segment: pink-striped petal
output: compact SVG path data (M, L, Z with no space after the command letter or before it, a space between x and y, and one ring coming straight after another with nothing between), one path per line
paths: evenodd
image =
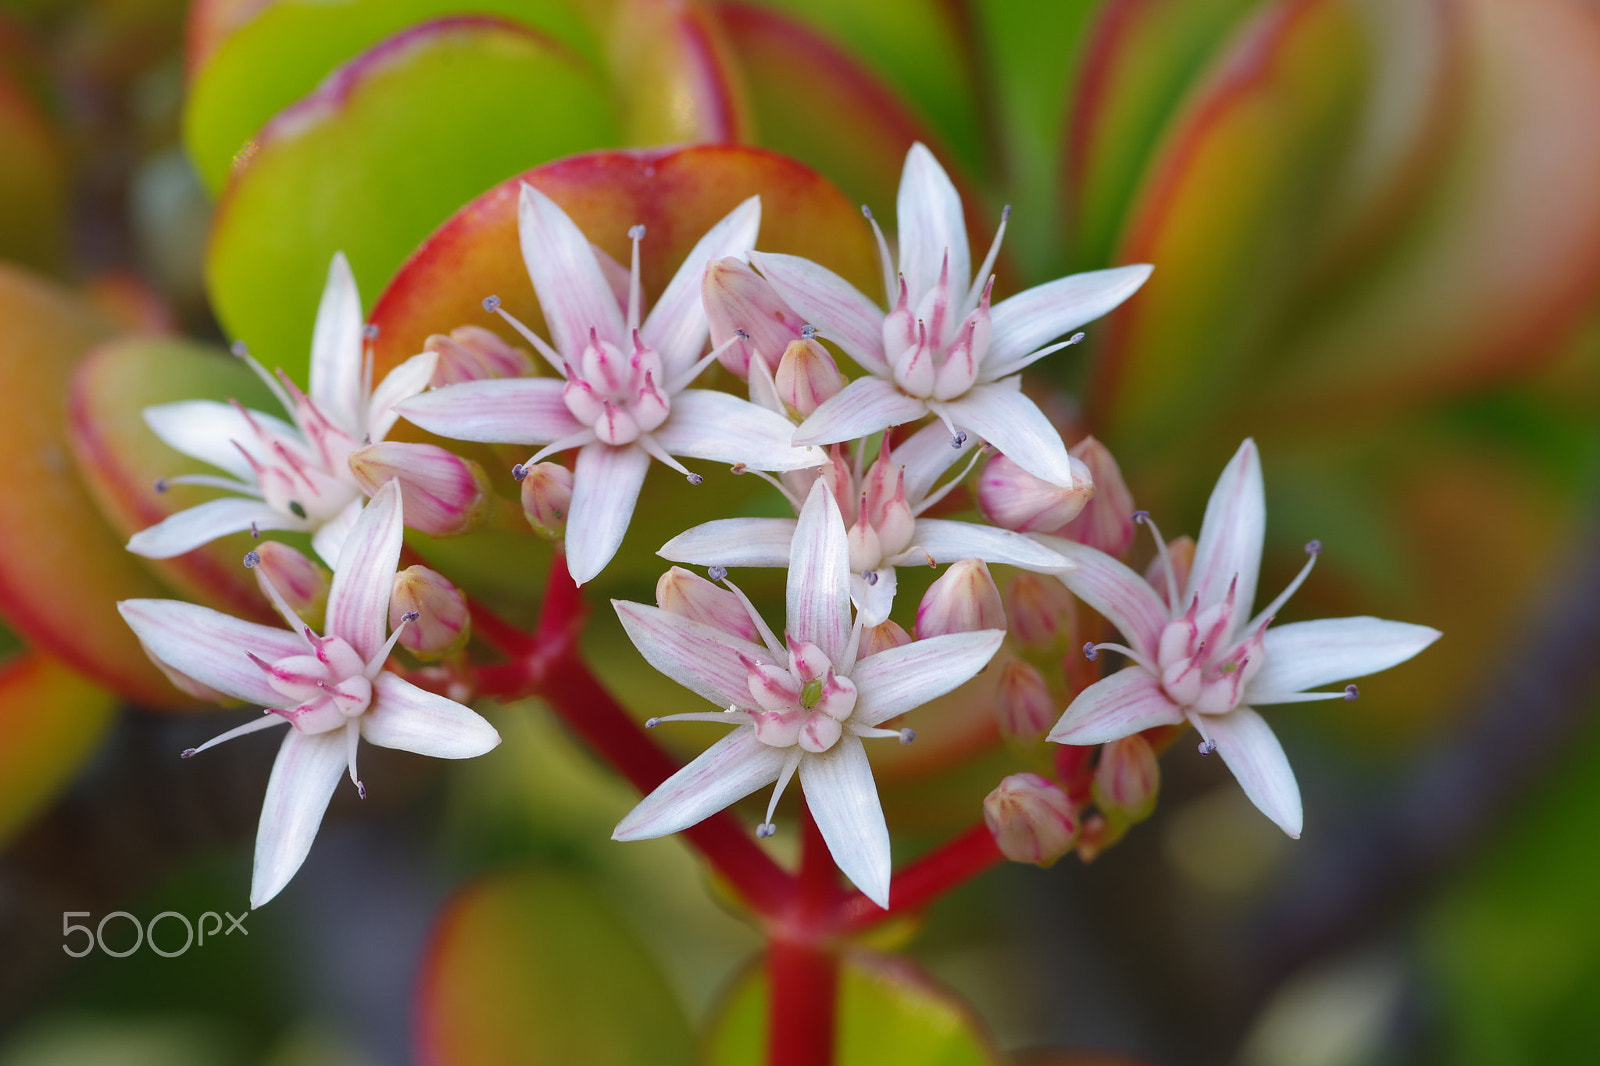
M877 377L863 377L852 382L840 392L823 403L792 433L795 444L822 445L859 439L887 428L915 420L929 411L925 401L907 395L891 382Z
M861 739L847 732L830 750L820 754L807 754L800 759L799 776L807 804L837 866L863 894L885 909L889 904L891 857L889 835L870 766Z
M245 621L199 605L170 600L137 599L118 602L118 610L153 658L219 692L263 707L279 704L284 697L267 683L267 675L248 658L250 652L269 662L309 652L305 638L288 630Z
M389 603L401 548L403 519L399 487L393 480L371 498L344 541L337 560L327 602L325 635L340 637L349 643L364 660L370 661L382 648L386 640Z
M693 565L735 567L739 566L786 567L789 561L791 543L796 525L796 520L777 518L735 518L715 520L695 527L675 537L664 545L657 554L671 561Z
M751 252L750 260L784 300L827 338L835 342L864 369L875 374L887 374L889 370L883 347L884 311L840 276L804 258L784 254Z
M623 314L603 271L590 250L590 243L569 216L542 192L523 183L519 203L519 237L523 257L557 351L568 359L576 359L588 342L591 329L595 329L599 339L629 351Z
M875 627L888 619L897 589L897 578L896 567L892 565L881 565L873 572L874 580L869 582L860 574L850 574L851 597L863 627Z
M1130 666L1085 688L1069 705L1048 736L1054 742L1082 746L1106 743L1158 726L1181 724L1184 720L1183 712L1165 694L1156 678L1140 667Z
M748 671L740 657L770 665L773 656L761 645L739 639L725 631L652 606L619 600L611 601L629 638L652 667L721 708L749 705Z
M1023 291L992 307L990 318L991 330L989 350L981 371L982 380L991 380L1016 372L1031 353L1047 343L1109 312L1139 289L1152 271L1150 265L1140 264L1071 275Z
M786 598L786 630L795 641L814 643L834 662L840 663L851 632L849 551L847 537L839 507L827 486L820 480L815 482L799 516L791 546Z
M822 465L827 456L816 447L797 447L793 445L794 425L783 416L727 393L709 390L690 389L673 396L669 416L651 435L669 454L730 464L742 463L757 470L787 471Z
M1263 478L1258 454L1253 440L1246 439L1223 472L1208 501L1184 598L1184 605L1198 595L1201 611L1225 599L1237 575L1235 618L1249 619L1256 589L1265 529L1265 504Z
M697 242L652 308L641 328L641 340L661 356L668 381L677 383L679 375L694 363L705 345L708 327L701 291L705 269L710 262L729 256L744 256L754 247L760 226L761 208L759 196L751 196L719 221Z
M1116 559L1092 547L1054 536L1035 534L1034 538L1074 565L1074 569L1060 575L1060 579L1073 594L1114 625L1133 649L1148 661L1154 661L1161 633L1170 618L1164 601L1142 576Z
M616 447L596 442L580 448L574 468L572 499L565 538L568 571L575 583L581 586L599 574L615 555L629 525L650 460L648 454L636 446Z
M246 483L254 484L257 476L240 448L259 458L260 448L256 425L272 436L295 440L301 436L294 427L275 417L256 411L245 412L228 404L205 400L188 400L148 407L143 410L144 421L156 436L174 450L217 467Z
M1249 799L1290 837L1299 838L1303 827L1302 800L1295 777L1280 743L1263 718L1249 707L1240 707L1226 714L1202 716L1202 721L1219 754L1237 779Z
M479 714L457 702L419 688L388 671L382 671L374 681L374 701L360 720L361 735L372 744L433 757L455 759L475 757L490 751L502 741L498 732Z
M939 405L952 423L979 436L1029 473L1062 487L1074 484L1070 457L1058 431L1033 401L1006 381L975 386L960 397Z
M395 405L395 411L422 429L448 438L488 443L542 445L566 437L584 428L571 414L562 397L565 382L550 378L502 378L464 382L418 394Z
M364 318L361 301L349 263L342 252L336 252L332 260L314 324L309 380L310 399L330 421L359 441L366 429L363 381L364 359L363 343Z
M411 357L389 372L374 391L367 406L365 421L365 436L355 435L358 441L378 442L383 440L400 415L394 405L424 392L433 376L438 360L437 352L424 352Z
M311 846L336 785L348 768L346 735L343 728L312 735L290 728L286 733L270 775L257 836L250 900L252 908L259 907L276 896L300 868Z
M973 523L939 519L917 519L913 532L912 551L925 553L940 565L970 558L981 559L988 563L1003 564L1044 573L1061 573L1071 569L1073 564L1058 553L1035 540L1009 530Z
M964 215L960 197L948 176L929 150L919 142L912 145L906 157L897 199L898 266L914 303L938 281L948 252L950 283L957 300L964 298L971 279L971 264Z
M1374 673L1405 662L1438 639L1440 632L1433 628L1364 616L1307 621L1268 628L1264 640L1264 661L1260 671L1249 681L1244 700L1254 706L1284 701L1305 690Z
M882 651L859 661L848 675L859 693L853 719L874 727L959 687L982 670L992 658L1004 639L1004 630L981 630L938 635Z
M127 550L148 558L164 559L181 555L225 535L255 528L259 530L304 530L307 524L305 520L278 512L259 499L248 497L225 497L174 513L155 525L133 535L126 544Z
M312 544L314 552L330 569L336 566L345 541L359 518L366 502L364 497L358 495L336 514L317 528L312 535Z
M611 837L620 841L656 838L674 833L693 825L764 786L776 781L788 751L759 742L750 726L741 726L714 744L656 788L619 822Z

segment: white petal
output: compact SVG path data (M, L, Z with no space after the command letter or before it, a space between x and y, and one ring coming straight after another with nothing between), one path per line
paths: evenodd
M501 743L501 737L487 720L462 704L416 687L388 671L382 671L374 681L374 702L360 720L362 736L372 744L439 758L461 759L482 755Z
M879 652L859 661L848 675L859 691L854 717L872 727L909 711L964 684L984 668L999 648L1005 636L1004 630L981 630L935 636Z
M290 656L308 654L307 641L288 630L241 620L198 605L171 600L135 599L118 602L118 610L151 655L181 673L230 696L263 706L280 705L284 697L267 683L266 674L247 657L250 652L269 662Z
M253 524L259 530L300 530L307 527L304 520L277 512L261 500L247 497L225 497L174 513L155 525L132 535L127 544L127 550L148 558L164 559L183 554L225 535L251 529Z
M954 446L948 429L941 422L933 422L919 430L893 449L892 460L904 468L906 498L913 509L928 495L943 475L959 461L969 459L975 449L981 446L980 438L971 436L958 447Z
M897 588L897 569L891 565L881 565L874 572L877 580L869 584L860 574L850 574L850 583L852 600L856 606L861 623L865 627L873 627L881 624L889 618Z
M702 282L708 262L730 256L744 256L754 247L760 226L761 208L759 196L751 196L719 221L698 241L652 308L640 331L642 341L661 355L668 380L673 380L696 360L706 342L708 324L701 297Z
M337 251L332 260L314 325L309 382L309 397L323 414L358 441L365 431L363 380L364 365L363 310L353 273L344 254Z
M369 660L381 650L386 640L389 605L403 537L403 517L398 483L392 481L371 498L345 540L337 560L327 602L325 635L340 637L349 642L364 660Z
M835 342L863 368L874 374L887 374L889 370L883 347L883 327L885 312L841 277L809 260L792 255L752 252L749 258L785 302L830 340Z
M875 377L862 377L852 382L817 408L793 433L796 444L823 445L844 441L852 441L890 427L911 421L927 413L928 407L924 401L907 395L891 382Z
M1160 635L1169 619L1169 612L1163 600L1143 577L1116 559L1092 547L1058 537L1036 534L1035 538L1074 565L1075 569L1060 575L1060 579L1073 594L1114 625L1135 651L1148 660L1155 660Z
M851 632L849 551L847 536L838 506L827 486L819 479L813 486L800 514L792 541L786 588L786 630L795 640L816 644L835 664L841 661Z
M1025 470L1058 486L1070 487L1073 482L1070 458L1058 431L1032 400L1010 385L998 382L975 386L962 396L941 405L951 421L979 436Z
M1245 440L1218 481L1207 503L1184 600L1184 607L1197 594L1202 610L1225 599L1232 581L1237 574L1236 618L1249 619L1255 594L1265 528L1264 484L1258 455L1253 440Z
M321 525L312 533L312 545L315 553L330 569L336 566L345 541L359 518L366 503L365 497L358 495L336 514Z
M1140 666L1130 666L1089 686L1077 695L1050 732L1048 739L1055 742L1083 746L1105 743L1157 726L1181 724L1184 720L1183 713L1165 694L1157 680Z
M707 625L656 607L613 599L613 605L626 632L641 654L655 669L721 708L749 704L748 672L740 659L741 655L761 663L772 663L772 655L764 648Z
M411 357L389 372L374 391L367 407L364 436L357 435L356 440L374 443L383 440L399 416L399 412L394 409L396 404L419 394L425 390L434 373L438 358L437 352L425 352Z
M897 199L898 264L914 303L938 281L947 250L949 254L950 283L957 300L964 298L971 279L970 255L961 200L950 179L929 150L919 142L912 145L906 157Z
M794 425L785 417L728 393L690 388L672 397L668 420L650 434L669 454L731 464L743 463L754 469L773 471L797 470L820 465L828 458L819 448L793 446Z
M860 739L847 733L827 753L806 755L800 760L799 773L807 804L837 866L863 894L885 909L889 904L891 857L887 827L866 753Z
M341 729L310 736L292 728L288 729L270 775L257 836L250 900L253 909L274 898L300 868L311 846L333 792L348 767L346 733Z
M1017 363L1048 342L1109 312L1134 293L1151 273L1152 266L1140 264L1071 275L1018 293L991 308L991 341L982 372L987 380L1013 372L1012 363Z
M1362 616L1301 622L1269 628L1264 637L1264 664L1247 686L1245 700L1253 705L1270 704L1315 687L1368 675L1405 662L1439 638L1440 631L1428 627Z
M162 441L177 451L217 467L247 483L254 484L257 478L239 446L255 455L259 452L258 435L250 423L253 418L268 434L295 440L301 437L294 427L275 417L256 411L245 412L228 404L205 400L191 400L146 407L143 412L144 421Z
M444 437L477 442L540 445L565 437L583 428L571 414L562 398L564 382L551 378L505 378L466 382L428 391L394 405L398 413L421 428Z
M1204 724L1220 755L1233 773L1249 799L1292 838L1299 838L1303 827L1303 813L1301 797L1295 777L1280 743L1263 718L1249 707L1240 707L1223 715L1204 716Z
M523 183L519 203L519 235L522 254L557 351L569 359L575 359L587 343L591 327L601 339L627 351L624 317L607 279L590 250L589 241L560 207L534 187Z
M786 567L789 561L791 543L796 524L794 519L768 518L736 518L715 520L695 527L671 539L657 553L668 560L695 565Z
M972 558L1040 572L1057 573L1071 569L1072 564L1061 555L1035 540L1012 531L974 523L937 519L917 519L913 535L913 551L920 549L941 564Z
M646 452L635 446L616 447L597 442L586 445L579 450L573 473L573 492L565 538L568 571L575 583L581 586L600 573L617 552L630 522L650 460Z
M699 822L758 789L776 781L788 751L757 741L753 728L745 725L732 731L661 784L622 819L611 836L620 841L656 838L676 832Z

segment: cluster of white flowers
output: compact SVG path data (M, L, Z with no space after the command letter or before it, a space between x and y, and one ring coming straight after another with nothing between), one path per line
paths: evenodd
M398 417L445 438L537 448L512 471L535 529L564 532L568 570L580 586L601 573L622 545L652 458L698 484L679 459L705 460L763 474L792 504L796 518L718 518L673 538L659 554L710 569L711 582L674 569L659 607L615 601L623 627L648 662L718 708L680 717L726 723L732 731L648 795L615 829L619 841L672 834L775 782L760 836L770 835L777 800L794 774L838 866L870 900L889 905L890 842L863 739L913 735L884 724L965 683L991 662L1006 636L1004 615L986 608L987 562L1053 576L1126 635L1129 666L1080 692L1049 736L1062 744L1096 745L1187 720L1230 766L1258 806L1293 835L1300 831L1299 793L1280 746L1251 705L1346 696L1306 690L1406 660L1438 634L1365 617L1266 628L1287 593L1251 617L1265 515L1259 463L1248 441L1217 485L1183 590L1169 560L1154 588L1113 556L1071 537L1070 523L1094 491L1090 470L1019 386L1023 367L1082 338L1073 332L1137 291L1151 269L1136 265L1065 277L990 305L1004 224L974 275L960 198L929 150L912 147L898 193L898 257L878 227L886 306L810 260L759 251L760 201L746 200L707 232L645 314L636 226L631 271L604 256L552 199L524 184L518 209L522 252L549 331L548 341L485 300L526 338L554 373L518 374L518 360L483 355L497 343L486 334L436 342L372 387L359 299L344 258L335 258L317 320L308 393L268 378L293 420L200 400L149 409L146 421L166 442L230 475L189 479L239 493L174 515L132 538L130 550L165 558L236 530L306 530L333 573L320 637L269 577L262 580L289 632L171 601L127 601L122 612L154 658L186 685L267 706L264 717L217 739L287 723L261 820L252 904L272 898L303 861L339 775L355 776L357 739L452 759L484 753L500 738L473 710L413 686L386 667L391 648L418 616L394 592L402 520L435 534L468 529L488 489L476 468L437 446L383 442ZM897 566L955 564L968 567L940 589L913 637L892 621ZM787 567L785 626L775 632L726 575L735 566ZM930 509L963 483L986 449L985 512L1009 527L928 517ZM748 382L749 399L692 385L714 359ZM848 384L823 340L843 351L864 373ZM547 460L576 449L570 469ZM1018 827L996 825L1003 848Z

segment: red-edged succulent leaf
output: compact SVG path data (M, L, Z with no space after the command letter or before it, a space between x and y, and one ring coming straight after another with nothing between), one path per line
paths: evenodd
M272 4L275 0L195 0L190 6L185 29L185 72L191 78L202 69L210 57L225 40L264 9Z
M618 0L611 14L609 68L622 104L623 142L636 146L691 142L733 143L751 139L750 111L741 82L741 64L735 60L736 43L731 43L705 5L683 0Z
M226 494L217 489L179 485L157 492L156 480L184 474L220 474L214 467L173 451L150 431L141 414L147 406L190 399L237 400L246 406L284 416L255 375L231 356L191 342L168 338L124 338L102 345L84 359L74 376L69 397L68 432L80 474L114 528L124 537L154 524L168 515ZM276 619L241 560L252 544L249 534L240 532L170 560L143 561L185 598L271 624Z
M343 249L369 302L416 245L458 206L503 177L557 156L615 142L615 124L608 94L589 64L547 35L498 19L466 17L429 22L391 38L341 68L312 95L278 116L256 139L254 152L234 172L218 208L207 263L207 282L219 316L230 333L246 341L266 364L281 366L300 381L307 367L313 320L330 259Z
M595 1066L688 1066L694 1045L686 1020L658 967L620 917L602 902L594 885L564 874L522 871L485 877L457 893L437 917L417 996L417 1056L425 1064L492 1063L583 1063ZM620 1009L627 1024L618 1024Z
M80 299L16 269L0 265L0 364L8 368L5 387L0 390L0 428L8 457L0 471L0 589L0 611L16 631L75 670L131 698L162 706L184 702L147 658L115 609L116 599L164 595L164 588L123 548L122 540L106 523L73 468L65 426L65 405L71 371L84 352L105 335L106 328Z
M867 291L875 291L876 270L870 233L855 207L821 176L788 158L760 149L719 145L669 149L600 152L547 164L498 185L462 208L413 254L375 305L372 318L379 327L375 363L378 375L420 350L426 337L469 322L500 330L512 343L526 344L482 307L484 297L498 294L507 310L535 329L543 329L543 318L523 264L517 233L517 205L521 181L534 185L565 209L595 244L621 262L629 261L628 228L644 223L641 270L647 301L658 295L700 235L745 198L760 194L763 208L759 248L805 256L831 267Z
M20 651L0 665L0 733L6 740L0 747L0 847L60 790L98 743L111 722L116 697L40 651Z

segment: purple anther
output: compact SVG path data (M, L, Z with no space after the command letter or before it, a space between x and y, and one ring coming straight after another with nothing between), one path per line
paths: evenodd
M1083 653L1087 661L1093 662L1097 660L1099 656L1099 652L1093 642L1086 642L1083 646Z
M497 312L500 308L501 304L501 299L496 295L490 295L483 299L482 304L485 310L491 313Z
M251 550L243 557L243 563L246 568L253 568L261 563L262 559L258 551Z

